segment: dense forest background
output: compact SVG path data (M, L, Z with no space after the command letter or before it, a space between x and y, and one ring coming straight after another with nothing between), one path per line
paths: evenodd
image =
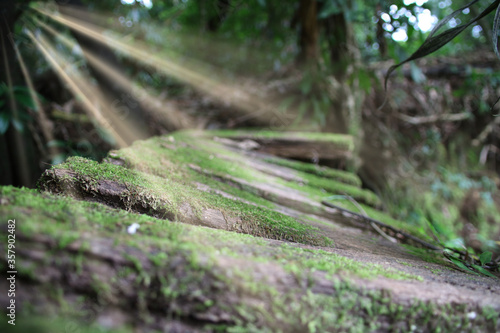
M0 136L1 184L34 187L42 171L75 155L101 160L110 149L127 146L136 140L184 129L244 128L333 132L355 136L358 158L349 165L336 166L358 172L366 186L381 195L387 211L411 224L432 230L448 246L465 246L479 253L497 249L500 238L499 190L500 155L498 106L493 106L500 95L500 64L491 47L494 15L487 15L431 56L403 65L389 77L387 92L384 88L384 77L389 67L408 58L424 41L437 22L464 5L469 1L378 0L370 1L303 0L285 1L261 0L190 0L16 1L1 0ZM467 23L490 5L492 1L480 1L458 13L442 27L443 31Z

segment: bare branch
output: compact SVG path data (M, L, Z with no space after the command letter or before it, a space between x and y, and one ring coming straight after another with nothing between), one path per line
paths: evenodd
M414 117L399 113L396 113L396 117L404 121L413 125L419 125L433 123L441 121L446 122L452 122L465 120L470 118L471 114L468 112L462 112L464 113L450 114L434 115L419 117Z

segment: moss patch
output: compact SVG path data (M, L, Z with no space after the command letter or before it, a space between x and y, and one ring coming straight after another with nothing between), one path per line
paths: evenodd
M314 194L319 193L313 189L319 190L323 197L330 195L346 195L351 197L355 200L375 207L380 205L381 203L380 199L372 192L367 190L361 189L360 187L347 184L329 178L325 178L299 171L298 170L297 175L305 180L305 184L298 184L293 182L286 182L290 187ZM304 185L313 188L310 190L304 187Z
M312 164L303 162L280 158L265 158L264 160L270 163L286 167L296 170L301 171L318 176L324 178L328 178L332 179L348 184L356 186L361 186L361 181L359 177L353 173L345 171L333 169Z
M104 327L95 323L90 324L80 320L77 318L74 319L60 316L49 318L48 317L34 314L30 311L24 311L17 314L16 326L8 324L6 320L3 320L0 324L0 328L1 332L18 333L34 332L41 333L68 332L89 333L93 333L97 332L102 333L131 333L135 331L131 328L124 327L113 329Z
M398 279L419 278L402 272L398 275L392 271L388 273L376 265L367 265L321 250L306 250L285 244L273 248L272 254L266 250L268 243L254 236L231 233L226 231L186 225L110 208L102 204L79 201L65 197L56 196L46 193L39 194L34 190L9 187L0 187L0 199L10 204L0 206L3 215L9 218L17 218L19 231L26 235L44 234L58 236L59 248L65 248L86 233L112 236L118 244L144 246L143 241L147 240L148 247L171 247L180 246L185 249L191 248L206 253L213 251L218 252L222 249L230 249L239 256L245 256L244 246L251 245L263 251L250 252L247 259L270 260L276 263L286 263L291 271L297 271L305 269L315 269L333 274L341 270L363 277L375 276L379 275ZM137 232L138 236L127 233L127 228L134 223L138 223L140 227Z
M448 328L478 328L483 331L494 331L497 327L495 310L474 308L465 305L441 306L418 302L407 305L395 304L387 293L364 290L348 282L348 276L367 278L382 276L392 279L421 279L417 276L375 265L361 263L320 249L305 249L287 244L274 244L254 236L176 223L115 209L96 203L84 202L27 189L0 187L0 213L7 218L16 218L19 233L28 236L50 236L57 245L46 259L49 266L57 268L68 260L60 254L83 239L89 239L88 249L92 250L92 240L102 238L113 240L117 249L128 249L121 254L128 264L119 268L115 278L108 280L96 275L92 278L94 291L98 296L97 304L102 307L112 303L121 282L131 281L137 296L133 313L146 323L169 315L157 309L170 309L177 304L170 314L177 318L223 309L231 318L217 327L225 331L252 330L289 331L293 328L307 331L380 330L434 330ZM88 273L89 267L98 267L91 255L83 258L78 252L70 251L72 262L65 273L75 279ZM284 271L291 276L290 285L280 282L276 285L268 283L254 270L262 265ZM141 226L135 234L129 234L126 227L136 222ZM235 257L234 265L225 265L223 271L218 264L227 260ZM318 272L322 272L326 279L317 290ZM181 307L182 300L197 300L191 307ZM205 324L197 327L203 330L215 329L215 325ZM28 261L21 257L18 264L22 266ZM228 299L238 300L235 303L222 303ZM272 280L274 274L262 268ZM65 292L61 293L59 302L64 302ZM476 316L474 321L468 318L473 311ZM24 237L19 246L28 246ZM347 279L338 279L339 274Z
M267 324L265 331L280 332L289 332L291 327L297 332L418 332L474 331L487 332L497 329L497 312L489 308L477 309L471 306L459 304L441 306L419 301L415 301L406 306L391 302L391 296L385 292L360 290L344 281L338 280L334 283L334 289L331 294L318 294L310 292L297 292L284 295L273 289L267 292L277 298L270 308L265 308L248 305L239 311L245 316L238 321L239 327L228 328L228 332L257 331L259 322ZM300 316L295 316L290 312L290 308L296 309Z
M247 157L206 138L218 133L209 132L183 131L169 136L159 137L134 143L131 147L111 153L111 158L123 160L125 167L105 163L101 164L79 158L73 158L56 168L74 170L78 175L75 181L91 192L98 181L109 179L125 185L127 191L120 200L120 204L114 207L123 207L160 217L179 219L180 207L187 202L196 216L201 217L207 209L217 209L227 218L242 219L241 231L255 235L274 239L294 241L308 244L325 245L332 244L315 229L304 225L289 216L274 213L275 203L290 202L287 197L282 198L272 193L261 193L261 189L252 189L252 184L275 184L281 188L286 188L279 195L283 195L287 188L300 191L314 201L319 202L333 195L348 195L361 204L356 205L348 200L334 198L332 203L348 210L363 214L359 209L359 205L368 216L399 229L404 230L424 240L430 241L427 230L398 221L372 207L380 205L380 201L375 194L351 183L359 182L358 178L351 174L343 172L335 173L336 179L329 177L323 178L310 171L317 168L308 169L301 163L272 157L275 163L296 168L290 171L304 180L303 182L289 181L263 173L248 166L246 162ZM302 207L300 202L292 198L296 209L321 215L321 208L304 203L306 207ZM247 205L219 195L217 191L224 192L252 203ZM215 190L208 193L198 190L196 183L205 184ZM244 180L249 186L234 183L230 177ZM192 166L206 171L206 175L197 171ZM320 169L331 175L334 170Z
M258 139L298 139L309 140L317 142L328 142L344 147L349 150L354 150L354 145L352 136L339 134L310 132L287 132L260 130L261 131L243 130L220 130L216 131L211 131L207 133L208 135L224 137L250 137Z
M281 259L286 263L284 267L289 271L299 274L309 269L323 271L333 276L341 272L348 272L353 273L361 278L370 279L376 276L382 276L397 280L410 279L414 279L419 281L423 281L422 277L406 273L392 269L385 268L379 265L362 263L343 257L333 253L320 250L314 250L298 248L284 243L281 250L276 252L276 257Z
M121 195L121 207L131 209L135 207L150 207L143 211L151 215L160 217L164 216L178 218L181 209L187 202L196 215L200 216L208 209L216 209L229 218L236 218L241 221L241 225L234 227L238 230L258 236L276 239L300 242L308 244L325 245L333 244L329 239L319 234L319 229L300 223L293 218L264 207L256 206L227 198L215 193L209 193L200 191L190 183L169 179L107 163L99 163L74 156L65 163L58 166L54 169L66 169L76 172L76 179L70 180L82 189L90 194L96 191L97 185L101 180L111 180L123 184L126 189Z

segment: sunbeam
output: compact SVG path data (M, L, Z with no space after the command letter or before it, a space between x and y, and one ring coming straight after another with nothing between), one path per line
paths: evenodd
M114 138L118 147L127 147L132 142L127 142L115 128L118 123L111 124L103 115L97 106L91 100L96 100L96 96L99 96L98 92L92 87L89 79L85 80L78 78L75 76L71 77L60 64L70 65L61 58L51 54L50 50L54 50L42 35L38 38L35 37L32 32L27 31L27 34L33 42L38 48L52 67L61 80L66 83L76 99L81 101L84 108L93 119Z
M93 54L90 50L84 49L86 59L97 69L109 77L137 100L141 103L142 109L150 112L167 128L173 130L192 127L192 120L182 112L170 106L165 105L164 102L150 94L147 90L133 84L131 80L114 68ZM76 43L46 24L35 18L34 19L35 23L43 28L71 49L75 47Z
M45 140L45 142L49 143L55 140L51 130L49 123L41 102L37 94L21 53L18 48L14 41L11 41L17 58L26 83L29 89L30 96L34 103L36 111L36 115L38 118L38 123L40 127ZM51 159L55 157L59 152L58 148L54 146L48 146L49 152L48 157ZM45 154L45 149L42 145L41 150Z
M56 15L44 9L37 8L36 11L88 37L105 44L145 65L194 87L202 92L223 103L239 109L243 115L251 117L269 123L271 119L279 126L287 125L291 120L279 111L279 103L266 99L261 96L249 93L240 87L235 82L224 83L221 79L217 79L215 73L208 71L207 67L191 59L183 58L181 62L166 54L156 55L146 44L136 40L128 38L126 43L119 40L119 36L111 38L103 36L99 27L76 18L65 15Z

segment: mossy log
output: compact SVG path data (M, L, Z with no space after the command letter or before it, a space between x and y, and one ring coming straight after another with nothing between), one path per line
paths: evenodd
M380 211L380 202L376 195L362 188L356 174L283 159L258 152L233 140L219 140L221 132L179 132L169 136L153 138L110 153L103 163L73 157L44 173L39 182L40 191L0 187L0 236L8 238L7 220L16 220L16 245L18 325L0 327L22 332L33 330L28 324L36 319L36 330L42 332L74 324L83 332L108 331L132 332L295 331L410 331L423 332L456 330L480 332L500 331L500 285L492 278L470 275L452 268L439 253L390 242L362 220L365 215L414 237L433 243L429 237ZM6 293L0 295L0 304L7 305L9 300ZM4 255L0 263L5 272L8 262ZM0 281L0 288L8 290L6 279ZM321 205L325 200L338 208Z
M347 135L297 132L261 131L240 131L218 131L213 134L223 137L242 142L241 147L247 146L254 150L276 156L313 161L323 160L334 161L350 161L353 157L353 138Z

